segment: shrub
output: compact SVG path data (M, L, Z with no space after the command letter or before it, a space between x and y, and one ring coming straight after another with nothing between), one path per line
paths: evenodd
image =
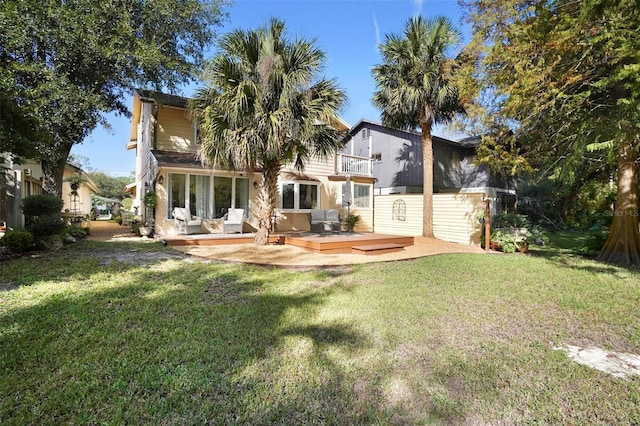
M606 222L600 221L591 227L587 232L587 236L585 244L580 250L581 253L599 252L605 243L609 233L609 227Z
M499 246L495 248L498 248L505 253L513 253L517 251L520 244L526 244L526 241L519 237L511 233L502 231L496 231L491 233L491 240L493 244Z
M66 231L66 234L70 235L75 238L78 239L83 238L89 235L90 233L90 229L86 227L80 228L72 227L68 227Z
M66 227L65 223L60 220L56 222L42 222L32 223L28 228L34 238L37 246L39 240L45 237L62 233Z
M516 228L530 228L530 223L527 217L523 215L519 214L511 213L501 214L496 216L494 220L494 227L499 228L509 228L507 227Z
M26 217L40 217L52 215L59 215L64 205L64 201L60 198L49 195L31 195L33 196L28 196L23 199L22 209Z
M7 249L11 253L17 254L22 253L29 250L33 245L33 236L30 231L24 230L16 230L7 232L4 236L0 241Z
M540 227L536 225L529 228L528 231L527 241L536 245L540 246L549 245L549 238L544 230Z
M61 234L66 226L59 215L64 204L63 200L57 197L49 195L34 195L25 197L23 201L22 208L25 215L26 228L30 231L33 237L35 245L40 248L46 248L51 245L48 241L48 237Z

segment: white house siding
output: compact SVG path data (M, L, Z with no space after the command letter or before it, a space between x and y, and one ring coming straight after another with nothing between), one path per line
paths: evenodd
M480 245L481 227L476 214L484 212L483 201L482 203L483 194L479 193L449 193L447 194L434 194L433 207L434 216L433 221L434 236L439 239L452 242L469 245Z
M151 158L151 141L153 137L153 121L152 110L153 104L149 102L141 102L141 106L140 121L138 129L138 135L136 151L136 195L135 206L142 208L142 200L145 194L145 182L151 181L149 170Z
M483 212L482 194L458 193L449 193L447 194L434 194L433 203L433 222L434 236L439 239L469 245L476 245L480 243L480 236L481 228L475 214ZM396 194L392 195L375 195L374 232L379 233L414 236L422 235L423 198L421 194ZM393 205L396 200L404 201L405 210L404 219L393 215Z
M374 196L374 232L378 233L398 235L415 236L422 235L423 199L422 194L395 194L391 195L378 195ZM395 201L404 202L405 208L405 216L393 217L393 205Z

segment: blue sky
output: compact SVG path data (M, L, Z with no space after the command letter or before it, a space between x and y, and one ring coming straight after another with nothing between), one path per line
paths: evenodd
M406 20L418 13L425 17L447 16L466 34L460 15L460 10L456 0L249 0L237 0L228 10L230 19L218 30L220 34L236 28L251 29L266 24L272 16L284 20L291 36L317 40L317 45L327 53L327 64L324 74L328 77L335 77L347 94L348 102L341 115L351 126L363 118L379 121L379 111L371 104L371 96L375 89L371 68L380 62L377 44L384 41L385 34L401 32ZM74 146L72 153L88 158L89 166L94 170L101 171L114 176L124 176L135 170L135 150L127 151L125 145L129 137L130 121L126 117L111 115L106 116L112 128L110 132L99 126L82 144ZM191 96L198 83L194 83L184 88L181 95ZM446 136L446 129L434 129L435 134ZM212 48L210 55L216 51Z

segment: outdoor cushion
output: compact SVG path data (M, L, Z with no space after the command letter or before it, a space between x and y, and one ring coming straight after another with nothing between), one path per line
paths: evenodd
M310 212L311 217L311 221L312 223L316 223L323 222L325 219L325 212L324 210L312 209Z
M223 233L232 232L237 232L242 233L242 229L244 220L244 209L229 209L223 222Z
M310 225L311 231L340 231L340 226L339 213L336 209L328 210L312 209L310 212Z
M199 218L191 215L189 208L183 208L175 207L173 210L172 215L176 221L175 223L179 234L189 234L201 231L202 220Z
M332 210L326 210L326 215L325 220L328 222L339 222L339 217L338 210L334 210L336 209Z

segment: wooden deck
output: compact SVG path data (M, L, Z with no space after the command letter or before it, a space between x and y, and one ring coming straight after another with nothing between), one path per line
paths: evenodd
M285 237L285 244L300 247L313 252L326 254L341 253L352 253L353 247L362 246L392 244L396 244L403 247L413 245L414 243L414 237L410 236L402 236L370 233L364 234L354 234L342 233L340 234L331 234L321 235Z
M414 238L410 236L404 236L368 233L330 233L324 234L302 233L272 233L269 238L269 242L275 244L285 244L300 247L313 252L330 254L339 253L353 253L353 247L386 246L390 248L392 244L397 251L405 247L414 244ZM254 234L196 234L192 235L169 236L162 239L170 246L201 245L244 244L254 242ZM370 254L387 252L383 250L372 250Z

